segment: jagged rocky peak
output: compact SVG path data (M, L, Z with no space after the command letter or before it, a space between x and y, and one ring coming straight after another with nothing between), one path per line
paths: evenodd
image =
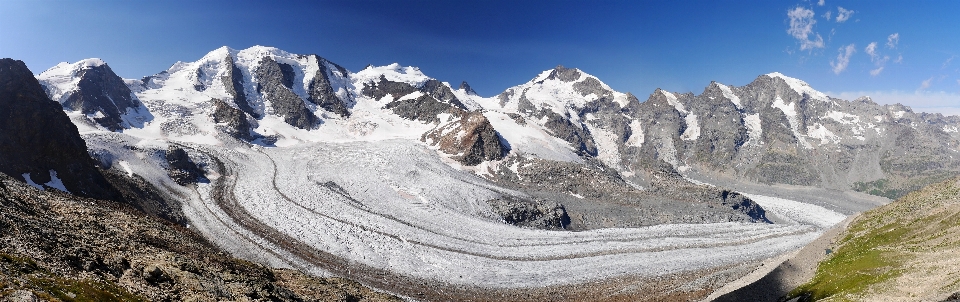
M140 102L127 86L123 79L116 75L108 65L100 59L93 58L82 60L72 64L64 62L41 73L37 78L44 87L48 97L60 103L64 109L83 113L98 124L112 131L141 126L151 118Z
M559 65L552 70L550 72L544 80L550 79L551 80L559 80L565 82L571 82L576 81L581 78L581 73L578 69L574 68L566 68L561 65Z
M462 90L469 95L478 95L471 87L466 81L462 81L462 82L459 87L458 90Z
M117 200L120 194L109 184L95 165L95 161L88 154L86 144L59 104L49 99L38 81L22 61L10 59L0 59L0 115L0 155L0 171L17 179L43 189L56 188L76 195L101 199Z

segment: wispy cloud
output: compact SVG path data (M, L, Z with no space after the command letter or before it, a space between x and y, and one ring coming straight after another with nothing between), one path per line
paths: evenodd
M927 79L923 81L922 80L920 87L916 90L919 92L921 92L931 87L934 77L931 77Z
M790 28L786 31L801 43L800 49L805 50L819 48L824 48L824 43L822 37L813 31L813 27L816 22L814 19L814 13L812 10L800 7L797 7L791 10L788 10L788 16L790 20Z
M886 62L891 58L888 56L883 56L877 51L878 46L877 42L872 42L863 50L870 56L871 62L873 62L876 67L870 71L871 76L876 76L880 74L884 69Z
M825 0L819 0L817 4L819 5L817 6L824 6L825 4Z
M839 74L845 70L849 64L850 58L856 51L854 43L846 46L839 49L839 53L836 60L831 62L830 64L835 74Z
M838 13L836 17L836 22L841 23L845 22L846 21L852 16L855 11L846 9L843 8L838 6Z
M828 20L828 21L832 19L832 11L828 11L824 13L823 17L827 20Z
M895 49L897 46L899 42L899 33L895 33L890 35L889 35L887 39L888 40L886 46L887 44L888 48Z
M952 61L956 56L951 56L950 58L946 59L942 65L941 69L945 69L950 66L950 65Z

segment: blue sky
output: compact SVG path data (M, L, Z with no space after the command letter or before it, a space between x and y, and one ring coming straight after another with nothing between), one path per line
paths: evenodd
M428 75L456 85L465 79L482 95L489 96L532 79L538 72L560 65L580 68L620 91L631 92L643 100L658 87L671 91L700 93L712 80L731 85L745 85L761 74L777 71L807 81L815 88L834 96L850 99L867 94L880 103L902 102L920 110L960 114L960 23L960 1L537 1L86 1L0 0L0 56L23 60L36 74L60 62L100 57L124 78L138 78L162 71L177 61L193 61L223 45L238 49L266 44L299 54L315 53L356 72L368 64L383 65L395 62L418 67Z

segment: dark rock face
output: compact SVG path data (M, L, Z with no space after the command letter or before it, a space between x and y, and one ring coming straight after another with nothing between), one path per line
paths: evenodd
M123 119L123 115L129 110L141 110L142 104L133 97L130 90L119 76L114 73L107 64L97 66L93 66L81 69L75 75L79 80L77 90L69 95L62 103L63 108L81 112L85 114L93 114L100 111L104 116L94 118L95 122L114 132L131 126Z
M169 166L168 167L168 175L177 183L181 185L186 185L196 183L204 178L204 171L195 163L191 161L187 153L181 148L171 145L166 152L165 157Z
M424 83L420 90L422 92L433 97L439 101L453 105L453 106L463 110L467 110L466 106L455 96L450 88L439 81L435 79L430 79Z
M462 81L458 89L463 90L467 93L471 95L478 95L470 86L466 81Z
M570 223L570 218L562 204L543 201L531 201L505 196L500 198L487 201L495 213L497 213L506 223L518 226L540 229L555 230L564 230Z
M350 114L347 102L336 95L331 83L330 78L333 74L328 66L332 66L338 71L340 75L344 75L348 74L344 68L318 56L314 56L318 63L319 69L309 85L309 101L326 110L347 118Z
M389 81L382 74L380 78L377 82L371 84L365 83L361 93L376 100L379 100L388 94L389 94L395 99L417 91L418 89L406 83Z
M576 148L580 154L584 155L597 156L597 151L596 146L592 136L582 125L573 124L569 119L549 110L541 110L540 116L546 116L548 119L544 126L551 130L553 135L568 142Z
M283 117L285 122L300 129L311 129L318 125L320 121L306 106L303 100L289 88L287 78L292 76L284 73L284 68L270 57L264 57L260 63L260 65L255 72L259 83L257 88L258 92L262 93L265 99L270 101L277 115ZM286 65L290 70L292 73L292 67Z
M251 106L246 96L243 83L243 73L235 64L232 56L227 55L223 62L225 68L231 71L221 79L227 91L234 99L234 101L240 110L257 119L263 117L255 111Z
M503 142L501 137L482 113L477 110L466 114L461 119L439 127L424 134L422 140L434 145L439 146L442 151L448 154L458 154L453 158L467 166L473 166L485 161L502 159L509 151Z
M62 110L60 104L49 99L40 84L22 61L7 59L0 59L0 171L19 180L25 180L23 175L27 174L34 183L43 184L52 181L51 171L54 171L67 190L76 195L101 199L116 200L120 197L118 193L104 178L87 152L86 144L80 136L77 129Z
M223 124L221 131L235 138L249 141L255 139L252 133L252 126L244 113L240 110L231 106L222 100L217 99L213 99L214 107L214 112L212 113L213 121L219 124Z
M426 122L440 122L438 115L442 113L448 113L458 117L463 115L465 111L448 104L439 101L428 95L423 95L416 99L409 99L394 101L386 104L384 108L393 110L393 112L403 118L411 120L416 120Z
M549 75L546 79L556 79L565 82L571 82L575 81L579 79L581 75L581 73L578 69L574 68L566 68L562 65L558 65Z

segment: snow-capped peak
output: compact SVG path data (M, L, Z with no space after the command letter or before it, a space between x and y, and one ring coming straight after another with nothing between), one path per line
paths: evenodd
M811 86L804 81L794 78L786 76L781 73L777 72L773 72L765 75L772 78L779 78L783 80L794 90L801 95L806 94L812 97L812 98L826 102L830 102L830 98L825 94L812 88Z
M427 81L431 79L419 70L419 68L410 66L402 66L397 63L393 63L385 66L369 66L362 70L350 75L356 83L370 83L378 81L382 74L389 81L406 83L416 87L420 87Z
M80 80L80 71L92 68L107 65L104 61L98 58L89 58L74 63L62 62L36 76L36 78L46 87L49 96L55 101L62 102L62 98L68 93L75 90Z

